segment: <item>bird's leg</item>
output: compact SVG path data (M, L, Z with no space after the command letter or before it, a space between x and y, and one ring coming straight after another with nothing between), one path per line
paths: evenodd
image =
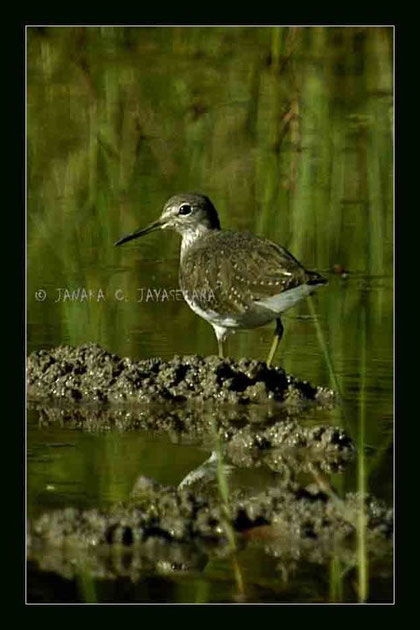
M223 327L216 324L212 324L217 339L218 347L218 354L219 358L224 358L223 346L223 342L225 341L227 334L227 330Z
M283 335L284 330L280 318L276 318L276 326L273 340L268 357L266 362L267 366L271 366L271 363L273 359L278 345Z
M219 358L224 358L223 343L222 339L217 338L218 344L218 354Z

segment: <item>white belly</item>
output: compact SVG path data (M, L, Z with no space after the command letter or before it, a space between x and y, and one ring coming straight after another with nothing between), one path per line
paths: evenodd
M221 314L213 310L204 310L184 294L184 299L192 310L198 315L210 323L215 326L231 329L243 328L245 329L258 327L267 324L278 317L281 313L293 306L304 297L310 295L315 289L316 285L300 285L300 286L262 300L255 301L252 308L247 311L242 313L226 314Z
M266 308L257 306L256 308L244 313L236 313L232 315L226 315L218 313L212 310L207 310L205 311L184 296L187 303L195 313L213 325L215 325L226 328L244 328L244 329L262 326L273 320L276 316L276 314Z
M277 315L278 315L297 304L301 299L311 294L317 287L317 285L302 284L297 287L288 290L276 295L260 300L254 303L262 307L267 308Z
M237 313L230 315L220 314L213 310L204 310L191 300L184 293L184 299L192 310L198 315L210 323L213 327L218 340L224 341L228 335L234 333L236 329L250 329L266 325L275 319L283 312L293 306L304 297L309 295L317 288L316 285L300 285L300 286L262 300L255 301L249 310L243 313Z

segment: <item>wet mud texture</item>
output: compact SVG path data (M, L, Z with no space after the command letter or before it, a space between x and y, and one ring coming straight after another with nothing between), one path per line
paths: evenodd
M295 481L283 480L274 488L255 494L242 490L232 492L227 513L218 498L161 485L142 477L137 481L130 500L107 511L95 509L83 510L70 508L45 514L29 524L28 558L44 570L50 570L72 579L80 569L79 560L94 577L111 578L127 576L134 580L146 571L168 572L202 570L211 557L223 557L233 552L226 531L227 524L236 533L236 545L239 552L249 545L262 547L267 554L277 558L281 572L292 570L303 560L323 564L333 556L354 567L357 556L359 514L363 510L366 524L365 542L370 561L388 562L392 552L392 512L372 497L349 494L342 500L331 492L325 492L315 483L304 486Z
M264 464L274 471L280 472L285 465L296 470L307 470L310 464L316 464L326 472L336 472L343 469L354 456L355 450L351 439L343 429L327 425L307 426L302 423L302 410L297 414L289 408L272 411L263 406L256 406L191 409L181 405L150 405L146 409L131 407L117 407L93 408L82 405L51 406L44 402L31 402L29 407L36 410L40 427L64 427L96 432L115 430L165 433L173 443L203 445L206 449L219 442L224 444L224 458L230 463L241 468L257 467Z
M279 367L269 367L263 362L247 359L223 359L213 356L203 358L196 355L180 357L176 356L171 361L164 361L158 358L136 361L109 353L94 343L78 347L61 346L49 351L43 350L32 353L28 359L27 370L28 396L33 399L51 399L69 402L99 402L110 403L131 402L135 403L209 401L236 404L279 402L291 406L308 401L316 401L320 404L330 404L335 396L329 388L317 387L288 375Z

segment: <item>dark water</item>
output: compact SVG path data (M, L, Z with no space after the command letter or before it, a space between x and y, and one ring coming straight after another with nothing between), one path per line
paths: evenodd
M339 425L346 429L359 447L359 455L344 473L330 476L339 495L362 488L392 505L393 491L393 159L392 128L392 29L343 28L89 29L28 29L28 351L64 344L98 343L121 356L170 358L175 354L216 354L217 345L211 327L192 313L176 293L179 239L174 233L154 233L123 248L112 248L114 240L156 218L169 195L195 189L209 195L219 210L223 227L252 231L287 246L308 268L319 270L330 282L316 294L315 307L344 401L332 411L311 411L304 421ZM67 506L108 506L126 498L140 473L174 486L210 455L199 446L175 444L169 436L112 432L98 435L60 427L40 428L36 413L29 412L27 436L27 501L29 518L50 509ZM64 579L53 573L42 573L31 563L28 572L28 598L32 601L213 602L236 601L236 584L230 559L212 559L202 570L182 575L146 575L134 583ZM337 567L302 564L285 580L274 559L251 547L238 553L249 601L298 602L358 601L357 570L349 567L338 581ZM288 371L315 384L331 385L331 377L307 303L302 302L284 316L285 333L276 360ZM238 333L227 342L228 355L265 359L271 342L272 327ZM368 601L392 601L392 569L368 571ZM237 471L231 483L259 487L275 482L267 470Z

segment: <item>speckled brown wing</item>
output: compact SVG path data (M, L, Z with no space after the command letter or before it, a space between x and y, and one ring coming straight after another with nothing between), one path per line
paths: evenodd
M307 272L287 250L272 242L247 233L213 231L201 238L188 249L183 258L180 267L180 285L183 292L201 308L205 310L213 310L221 314L243 313L249 309L253 302L275 295L298 286L310 280L313 272Z

